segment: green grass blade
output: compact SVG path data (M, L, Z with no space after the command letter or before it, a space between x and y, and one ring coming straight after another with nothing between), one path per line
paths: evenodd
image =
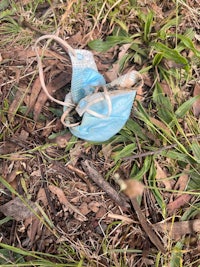
M113 157L116 163L119 159L120 159L124 157L126 157L132 155L133 151L137 148L135 143L131 143L133 144L126 145L123 149L118 152L115 152Z
M130 135L132 133L136 135L142 139L143 140L147 140L147 138L145 134L143 132L143 128L135 121L131 119L129 119L126 124L125 128L126 128L131 131Z
M169 267L181 267L182 265L182 256L183 254L181 250L183 246L183 243L181 242L177 242L174 248L173 249L170 262Z
M116 45L120 44L124 44L133 42L132 38L124 36L111 36L106 38L106 41L103 41L99 39L91 41L88 44L89 47L94 50L98 52L105 52Z
M197 162L200 163L200 146L198 141L193 141L191 145L191 148L194 156Z
M166 59L171 60L178 64L183 65L183 66L185 69L185 70L189 71L189 65L188 60L184 57L175 49L170 48L167 46L159 42L155 43L156 42L150 44L155 48L156 51L161 53Z
M179 34L176 34L176 37L179 38L186 48L187 48L192 51L193 51L194 54L198 57L200 57L200 51L199 51L195 48L194 43L189 37Z
M186 114L191 108L194 103L199 99L200 99L200 95L198 95L196 96L191 98L185 102L176 110L175 114L176 114L178 118L183 118Z
M160 53L159 53L155 55L153 61L152 62L153 66L158 66L163 58L163 55Z
M143 163L142 167L139 171L133 166L130 176L132 178L138 180L142 180L142 179L144 175L144 174L148 173L149 170L151 166L152 162L151 157L146 157ZM136 173L135 171L136 169Z
M153 12L149 12L146 18L145 24L144 27L144 40L145 42L149 41L150 37L149 37L151 32L152 24L154 16Z
M157 186L157 182L155 176L156 178L156 171L154 162L152 162L149 173L148 180L149 185L152 187L152 193L153 193L156 200L162 211L163 218L165 218L166 214L166 205L161 193L160 192L160 191Z

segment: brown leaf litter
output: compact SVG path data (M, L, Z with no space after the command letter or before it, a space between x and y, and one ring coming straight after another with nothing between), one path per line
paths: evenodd
M118 57L117 61L113 64L111 69L109 69L105 74L106 79L107 77L108 82L111 82L117 78L119 74L120 70L120 61L127 52L131 45L132 44L125 44L121 46L120 49L119 54L118 52Z
M7 216L11 217L17 221L25 220L26 219L32 216L35 216L33 212L33 209L36 213L37 212L37 208L34 202L28 200L25 202L24 202L18 197L16 197L12 200L11 200L5 204L0 206L0 211L6 216Z
M193 112L195 117L199 117L200 113L200 98L194 102L193 107ZM194 88L193 94L194 98L196 96L200 96L200 83L198 82L197 82Z
M161 222L154 225L153 226L153 227L156 231L161 232L172 238L176 240L180 240L184 235L198 233L200 232L200 219L197 219L188 221L170 222Z
M66 205L64 206L68 209L74 210L73 211L80 216L82 222L82 220L87 220L87 218L80 212L78 208L77 208L68 201L63 191L59 188L52 185L49 185L49 189L53 194L57 195L58 198L60 203L64 205Z
M105 181L101 175L88 160L84 161L86 162L82 162L82 166L85 171L92 180L101 188L119 205L122 207L129 207L129 205L126 200L115 191L110 185L107 181Z
M189 176L188 172L190 169L190 165L188 164L183 172L179 177L177 181L173 187L174 190L178 190L181 192L179 193L174 193L171 197L171 201L167 204L167 208L168 214L172 214L177 210L189 202L192 197L192 194L187 194L182 192L187 189L187 187L189 180ZM174 200L172 199L175 198Z
M164 184L165 188L168 189L172 189L173 181L168 179L167 173L166 170L165 171L155 159L156 174L156 178L158 182L158 184Z
M167 205L167 209L169 214L173 214L175 211L183 206L184 206L189 203L189 202L192 197L192 195L187 194L183 194L181 195L173 201L168 204Z
M55 77L51 82L47 84L47 89L50 94L55 94L57 90L61 89L63 87L68 83L70 82L71 78L69 73L65 72L58 74L58 77ZM37 121L42 109L48 98L44 91L42 90L37 98L36 98L37 100L34 105L34 120L36 120ZM34 86L32 89L32 94L35 95L34 90ZM32 107L31 105L30 109Z

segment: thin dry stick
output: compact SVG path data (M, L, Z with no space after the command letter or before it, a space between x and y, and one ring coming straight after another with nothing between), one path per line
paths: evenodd
M177 144L173 144L166 146L156 150L147 152L141 153L131 156L122 158L122 160L132 160L148 156L158 154L163 151L173 148L177 147L179 145ZM190 141L194 140L198 140L200 139L200 135L196 135L198 136L195 136L187 139Z
M144 157L152 155L158 154L163 151L173 148L177 146L177 144L171 144L173 145L169 145L156 150L155 151L151 151L137 154L132 156L122 158L122 160L133 160L135 159Z
M142 212L140 207L136 199L137 198L131 198L131 202L137 214L139 221L140 222L142 227L148 236L151 241L162 253L166 253L165 249L163 245L151 226L148 224L146 219Z
M122 206L129 207L129 204L121 198L118 194L104 179L99 173L92 165L92 164L88 162L88 160L84 161L86 162L82 162L82 165L85 171L92 180L110 196L119 206ZM141 224L144 230L153 244L163 253L166 253L165 249L160 240L156 234L153 230L153 227L150 227L145 218L135 198L130 198L132 204L137 214L139 221Z
M102 189L108 194L110 198L116 202L119 206L125 207L127 208L131 206L126 201L126 200L121 197L110 185L107 181L105 181L101 174L94 168L92 164L87 161L89 160L85 160L85 161L81 163L84 170L93 181Z
M42 180L43 187L45 192L48 204L51 210L56 217L56 210L54 206L52 201L51 200L50 194L47 186L48 183L47 178L44 172L44 167L45 167L42 159L41 156L38 155L38 160L39 168Z

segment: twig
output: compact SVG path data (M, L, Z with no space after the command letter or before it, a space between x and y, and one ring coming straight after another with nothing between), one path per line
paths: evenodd
M137 214L139 221L140 222L142 227L148 236L151 241L162 253L166 253L165 249L163 245L151 226L148 224L146 219L143 214L139 205L136 199L137 198L131 198L131 202Z
M122 160L126 161L127 160L133 160L135 159L144 157L152 155L158 154L163 151L173 148L177 147L179 145L177 144L172 144L167 146L166 146L156 150L142 153L139 153L135 155L127 157L122 158ZM198 140L200 139L200 135L196 135L198 136L194 136L187 139L190 141L194 140Z
M56 210L53 204L52 203L51 198L47 185L48 183L46 175L44 173L44 165L43 161L39 155L38 154L38 159L40 174L41 172L42 183L46 196L48 204L50 208L54 215L56 215Z
M135 159L144 157L152 155L158 154L163 151L173 148L177 146L177 144L171 144L173 145L169 145L161 148L154 151L145 152L143 153L139 153L135 155L127 157L122 158L122 160L133 160Z
M92 193L92 185L88 179L86 173L85 173L77 168L69 164L66 165L66 166L70 171L76 173L87 185L90 193L91 191Z
M92 164L88 162L88 159L81 163L81 164L84 170L93 181L102 189L108 194L110 198L116 202L119 206L126 207L126 208L130 207L130 206L127 201L120 196L110 185L102 176L93 166Z

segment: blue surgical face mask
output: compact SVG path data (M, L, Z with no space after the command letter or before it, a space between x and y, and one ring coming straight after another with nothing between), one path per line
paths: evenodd
M56 100L56 99L49 95L46 88L42 71L42 65L41 60L36 50L38 61L40 78L42 87L50 99L64 106L64 113L61 119L62 123L69 128L69 130L76 136L87 141L102 142L108 140L122 129L129 117L137 90L143 83L141 75L136 71L131 71L126 74L119 77L115 80L108 84L107 85L104 78L98 71L93 55L90 51L82 49L72 49L67 43L57 36L51 35L47 35L39 38L35 44L44 39L54 39L67 49L72 63L72 77L70 93L67 94L64 102ZM71 122L70 117L75 114L77 114L79 121Z

